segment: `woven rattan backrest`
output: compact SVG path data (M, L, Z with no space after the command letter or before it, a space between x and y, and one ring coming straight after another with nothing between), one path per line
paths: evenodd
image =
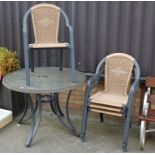
M109 93L119 94L122 95L127 95L128 93L128 88L131 81L133 67L134 65L134 58L126 54L120 53L114 53L116 54L112 54L108 56L107 55L107 59L105 67L105 91Z
M32 11L31 12L32 22L34 31L35 39L35 43L53 43L57 43L58 41L58 32L59 28L60 12L60 8L54 5L50 4L38 4L31 8Z

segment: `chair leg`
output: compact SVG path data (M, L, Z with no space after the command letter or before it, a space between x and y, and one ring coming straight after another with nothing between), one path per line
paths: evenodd
M130 128L132 128L132 123L130 119Z
M100 121L101 123L104 122L104 114L102 113L100 113Z
M132 110L128 111L127 116L125 122L124 128L123 139L122 148L123 152L127 152L128 141L129 129L131 126L131 111Z
M29 47L29 51L30 55L29 53L30 57L30 62L31 72L34 72L34 54L32 49L30 48Z
M58 67L60 67L59 70L62 71L63 69L63 49L60 49L60 60L59 58L60 63L59 61L60 66Z
M87 125L88 115L88 108L87 104L84 108L82 122L81 131L80 138L81 136L81 141L84 142L87 140L85 138Z
M26 85L29 86L30 86L30 78L29 65L29 54L28 50L29 50L27 47L26 42L24 45L24 55L25 69L26 81Z
M88 116L89 104L90 90L90 89L89 85L86 85L86 91L84 99L84 106L83 113L82 122L81 131L80 138L81 136L81 141L85 142L83 141L85 141L85 137L87 125Z
M70 32L70 43L71 57L70 56L71 62L71 72L72 70L71 75L72 79L72 83L76 83L76 76L75 63L75 57L74 44L73 31L73 29L71 29Z

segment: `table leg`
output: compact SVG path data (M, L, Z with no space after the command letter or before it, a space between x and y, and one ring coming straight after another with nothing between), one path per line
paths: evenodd
M24 93L25 103L24 112L22 114L21 118L18 120L16 121L21 124L23 121L23 120L25 117L27 113L28 107L29 105L27 103L27 99L25 94Z
M28 95L24 94L25 102L24 112L22 113L20 118L16 120L19 124L23 124L21 123L28 121L30 118L31 120L32 115L28 116L28 118L25 118L28 112L29 106L30 108L30 102L29 104L27 96ZM35 106L35 112L37 109L37 102Z
M60 57L59 62L60 60L59 64L60 64L59 70L62 71L63 69L63 49L61 47L60 52Z
M58 93L54 93L54 97L56 101L57 105L57 108L59 113L61 117L64 117L64 115L61 110L59 102L59 94Z
M53 93L55 94L51 94L49 98L50 98L49 101L50 101L50 105L51 109L56 116L56 113L54 105L54 99L57 100L58 106L58 111L62 118L63 116L64 118L64 115L61 110L59 104L59 98L58 93Z
M67 97L66 104L66 112L67 124L65 121L61 116L59 112L59 104L58 99L55 95L54 100L54 106L56 114L57 117L64 127L69 130L70 133L74 135L79 137L81 135L78 133L77 132L70 119L69 115L68 104L69 106L69 101L71 93L72 90L70 90Z
M52 99L50 102L51 111L52 110L54 114L56 114L53 101Z
M31 145L32 141L38 130L40 124L41 114L42 105L41 96L39 95L37 95L36 102L36 107L33 106L32 100L30 95L28 94L27 93L27 98L29 102L31 108L32 118L32 125L31 130L28 137L26 142L26 146L29 147Z

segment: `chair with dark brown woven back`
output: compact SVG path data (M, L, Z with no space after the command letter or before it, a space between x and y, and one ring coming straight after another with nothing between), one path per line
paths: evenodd
M155 132L155 129L150 129L149 125L151 121L152 122L155 122L155 92L153 91L155 88L155 77L148 77L147 76L145 85L146 87L146 91L144 95L143 106L142 112L140 117L138 118L141 120L140 133L140 147L143 151L146 139L147 133L151 132Z

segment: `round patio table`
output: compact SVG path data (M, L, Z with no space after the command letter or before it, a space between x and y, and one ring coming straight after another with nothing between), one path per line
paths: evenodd
M73 125L69 116L69 112L68 107L69 99L71 95L71 91L76 88L82 86L82 85L85 81L85 76L82 72L76 71L76 83L72 83L71 76L71 70L64 67L62 71L59 70L59 67L36 67L34 71L35 72L30 72L30 76L31 80L30 86L26 86L25 71L24 69L19 70L11 72L4 76L3 81L2 81L4 86L11 90L24 93L26 102L24 111L22 115L22 116L18 122L22 123L27 112L28 106L30 106L31 112L32 125L31 128L30 132L26 141L26 145L28 148L31 144L33 139L36 134L39 127L41 116L42 107L42 103L47 102L49 102L52 110L64 127L72 134L79 137L79 133L78 133ZM61 110L59 103L59 93L64 91L69 91L67 96L66 105L65 112L66 110L66 114L65 117ZM31 94L36 94L36 96L35 105L32 101ZM63 118L66 117L67 123Z

